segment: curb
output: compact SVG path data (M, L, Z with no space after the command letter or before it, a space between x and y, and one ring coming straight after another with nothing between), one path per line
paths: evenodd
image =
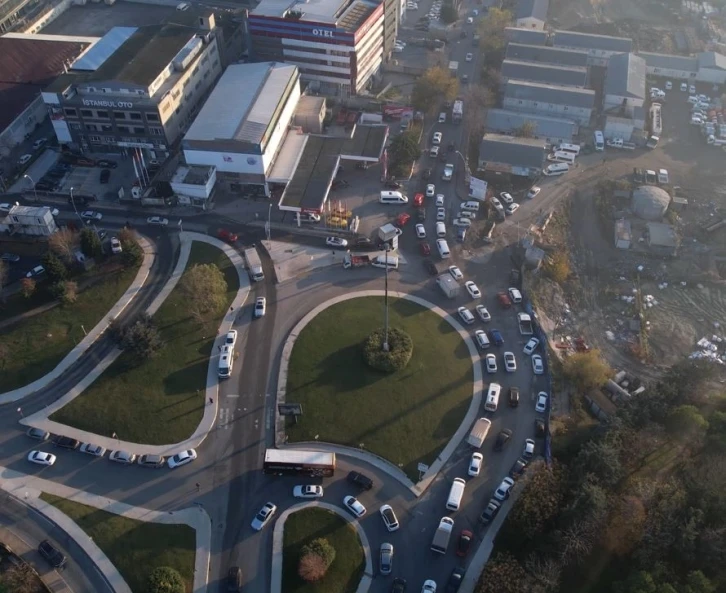
M415 303L440 316L456 330L467 345L473 368L473 391L471 403L459 427L418 483L414 483L390 462L374 454L331 443L318 443L328 450L332 450L341 455L349 456L368 462L389 474L412 492L416 497L420 497L432 483L467 433L478 415L481 403L483 387L483 377L477 348L468 333L454 317L436 305L419 297L395 291L389 291L389 296L405 299ZM282 351L277 385L276 404L285 403L289 361L297 338L308 323L321 312L331 306L351 299L372 296L385 296L385 290L367 290L344 294L319 304L302 318L291 331L286 340ZM275 445L281 448L285 443L284 418L275 413Z
M365 557L365 567L363 575L355 593L366 593L372 584L373 570L370 545L365 532L357 520L353 519L339 507L329 503L314 501L296 504L284 511L279 517L275 524L273 531L272 556L270 586L271 593L282 593L282 572L284 537L284 525L288 517L295 512L309 508L318 508L336 514L354 528L359 538Z
M152 250L152 244L143 237L139 235L139 242L144 252L144 259L137 274L125 292L111 309L96 325L58 364L54 369L42 377L25 386L0 394L0 405L15 402L36 392L46 387L64 373L81 358L96 340L100 338L113 320L117 318L131 302L138 292L144 285L156 258L155 251Z

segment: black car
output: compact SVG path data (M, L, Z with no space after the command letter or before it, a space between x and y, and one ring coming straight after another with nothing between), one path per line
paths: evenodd
M236 593L241 590L242 582L242 571L240 567L234 566L229 568L227 579L227 587L226 589L228 593Z
M56 188L56 184L48 182L45 182L41 181L36 184L35 187L36 190L41 191L53 192Z
M430 179L432 172L431 168L426 168L423 173L423 178L426 180Z
M80 446L80 442L78 440L68 437L60 436L56 436L53 440L53 445L57 447L71 450L75 450Z
M645 183L645 173L643 169L639 168L634 168L633 171L633 179L635 183Z
M445 593L456 593L459 589L462 583L465 573L465 569L462 567L456 567L452 572L447 583Z
M466 238L467 232L467 228L465 227L457 227L456 238L457 242L462 243L464 243Z
M498 435L494 445L494 451L502 451L511 439L512 435L512 431L508 429L503 429Z
M54 568L61 568L65 566L66 562L66 557L47 540L44 540L39 544L38 551Z
M360 237L354 241L353 245L354 249L361 250L372 250L376 247L370 238L364 237Z
M535 421L535 436L538 438L544 438L546 430L544 421L538 417Z
M519 457L514 463L511 468L509 472L509 476L515 480L521 476L524 472L526 468L527 461Z
M417 216L418 220L423 221L427 220L426 219L426 210L425 208L421 208L417 210Z
M396 577L393 581L391 589L391 593L405 593L407 585L407 583L405 579L398 577Z
M516 387L509 387L509 395L508 399L510 407L518 407L519 403L520 395L519 389Z
M109 160L103 159L100 160L96 162L96 166L102 168L114 169L118 167L118 163Z
M501 503L494 498L492 498L487 505L479 517L479 521L486 525L492 522L501 508Z
M99 179L101 184L105 184L108 183L110 178L111 172L109 169L102 169L100 173Z
M424 260L424 266L429 274L433 276L438 274L438 271L436 266L432 260L428 259Z
M5 252L7 253L2 253L2 255L0 255L0 260L11 263L16 263L20 260L20 256L16 254Z
M360 473L355 471L351 471L347 476L347 480L365 490L370 490L373 486L373 481L368 477Z

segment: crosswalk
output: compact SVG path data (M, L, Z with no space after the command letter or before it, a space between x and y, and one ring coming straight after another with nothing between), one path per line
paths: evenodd
M247 415L249 409L254 406L259 404L256 400L269 398L272 394L261 394L257 395L247 394L242 395L238 394L228 394L220 399L220 405L217 415L217 429L222 430L228 430L233 424L235 419ZM266 406L262 406L262 413L253 419L255 429L259 429L263 416L266 430L270 429L272 425L274 417L274 409L270 408L267 412L263 412Z

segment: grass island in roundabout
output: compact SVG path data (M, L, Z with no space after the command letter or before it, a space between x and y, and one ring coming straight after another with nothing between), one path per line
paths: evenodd
M364 449L383 457L399 467L415 482L418 477L417 464L433 462L457 429L466 414L472 395L473 372L470 354L459 333L441 316L418 304L402 298L389 298L389 327L401 330L411 338L412 346L411 358L402 370L383 372L371 368L363 358L366 341L373 331L384 326L384 297L366 296L336 303L318 313L301 331L294 344L289 364L286 394L287 402L302 403L303 413L296 424L289 420L286 429L289 442L314 441L328 442Z

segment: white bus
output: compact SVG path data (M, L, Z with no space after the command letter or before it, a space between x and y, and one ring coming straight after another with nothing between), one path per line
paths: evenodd
M605 144L603 132L598 130L594 132L594 142L596 151L604 151Z
M573 153L575 156L579 155L581 149L580 145L575 144L561 143L556 149L556 151Z

